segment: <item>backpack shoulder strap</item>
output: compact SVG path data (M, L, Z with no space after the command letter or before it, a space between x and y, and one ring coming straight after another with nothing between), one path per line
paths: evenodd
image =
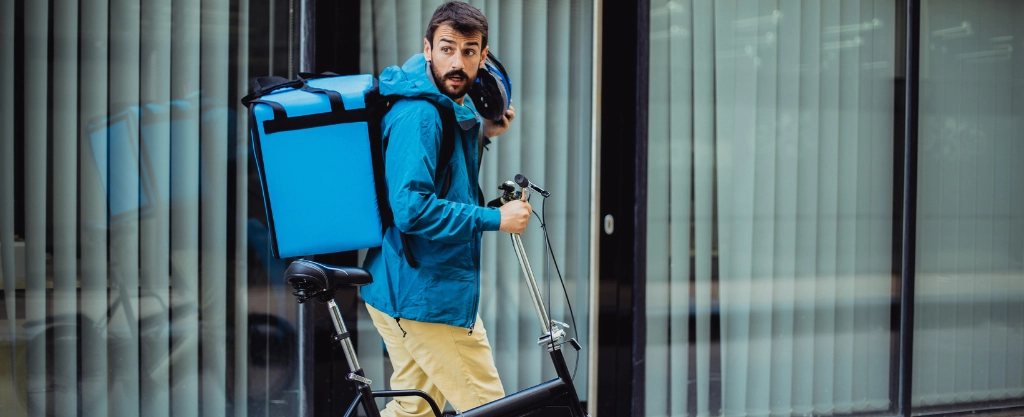
M375 190L377 194L378 206L381 222L381 230L382 236L387 228L394 224L394 216L389 201L387 188L385 182L384 155L387 144L383 139L382 128L383 117L390 108L394 100L388 97L379 97L375 93L367 96L367 107L371 109L368 125L368 131L370 140L371 160L373 167L375 186ZM374 90L376 87L376 79L374 79Z
M435 107L441 120L442 132L442 140L435 170L435 179L440 175L442 171L450 162L454 153L455 143L455 128L456 124L454 110L440 105L437 103L431 102ZM408 264L414 268L418 268L418 263L411 251L409 236L403 232L399 232L404 254ZM387 211L387 221L385 225L385 209L381 209L383 231L394 224L393 212L388 204ZM385 111L391 107L400 97L383 97ZM438 195L439 198L444 198L447 194L451 179L446 179ZM383 165L382 167L379 184L383 184ZM382 146L386 153L387 144L385 140ZM381 161L385 160L382 155Z
M454 136L455 134L455 119L454 110L435 103L437 109L442 122L442 138L441 147L435 172L435 179L439 176L444 168L449 164L454 154L455 142ZM451 178L446 177L441 189L438 194L438 198L445 198L450 188Z

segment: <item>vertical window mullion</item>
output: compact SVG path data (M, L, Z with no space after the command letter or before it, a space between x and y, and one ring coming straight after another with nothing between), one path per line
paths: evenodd
M920 64L919 60L920 32L920 0L906 0L906 54L904 128L904 155L903 187L901 256L900 317L900 386L899 409L904 417L910 417L912 413L911 400L912 391L914 302L916 255L917 187L918 105Z

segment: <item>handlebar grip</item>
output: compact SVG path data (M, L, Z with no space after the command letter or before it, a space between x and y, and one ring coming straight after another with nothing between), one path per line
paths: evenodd
M530 182L524 175L520 174L516 174L514 178L514 182L518 185L523 188L529 188L530 184Z

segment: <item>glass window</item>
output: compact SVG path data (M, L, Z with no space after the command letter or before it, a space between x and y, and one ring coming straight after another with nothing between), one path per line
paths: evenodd
M914 338L913 404L918 410L943 411L985 408L1003 405L1021 405L1024 398L1024 312L1024 205L1024 170L1019 162L1024 153L1024 61L1024 26L1024 3L1017 1L928 1L922 2L920 43L921 58L917 265Z
M247 111L240 103L255 76L276 75L291 78L308 67L314 32L302 22L312 0L112 0L4 1L0 1L0 194L0 406L4 415L167 416L225 415L308 415L319 399L329 403L330 386L309 381L329 367L320 360L345 362L320 335L313 306L300 309L281 279L287 261L273 258L259 182L250 150ZM521 172L553 193L545 205L534 200L535 212L544 215L567 295L563 295L554 264L545 262L546 242L537 221L523 238L549 301L551 318L571 323L570 336L586 342L589 336L589 230L593 32L593 2L572 0L541 3L474 1L490 20L490 45L511 75L517 117L511 130L493 141L481 167L483 193L493 199L499 184ZM514 392L555 377L537 338L542 336L511 245L496 233L484 239L482 309L506 392ZM361 71L375 74L421 50L426 21L438 3L365 1L344 6L361 12L362 37L343 40L361 45ZM350 327L364 336L356 339L367 373L377 385L387 381L380 341L373 326L366 321ZM565 349L585 401L588 356ZM343 293L346 313L364 312L354 291Z
M894 223L893 218L896 7L893 1L721 1L652 1L650 13L650 82L648 162L647 319L645 406L647 415L832 415L859 412L884 412L892 407L895 368L891 319Z
M76 1L2 1L0 43L0 95L0 281L4 309L0 314L0 399L4 415L169 416L276 414L299 415L295 302L268 285L267 273L280 276L261 239L263 208L249 206L248 139L246 112L238 101L248 91L250 74L264 74L274 66L289 67L287 41L287 1L211 0L84 0Z

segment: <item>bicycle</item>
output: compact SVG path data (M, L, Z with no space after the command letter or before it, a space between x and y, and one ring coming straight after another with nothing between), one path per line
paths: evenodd
M435 401L424 392L416 390L371 390L371 383L360 365L334 296L341 288L362 286L372 282L372 277L366 270L356 267L333 266L302 259L291 262L285 273L285 281L292 286L300 304L313 298L328 308L335 332L331 338L342 350L349 366L348 380L355 384L357 393L344 414L350 417L360 403L367 417L381 417L373 398L415 396L425 399L436 417L443 417L441 411ZM567 325L550 319L524 249L520 235L512 234L513 245L526 280L542 331L537 344L547 350L557 374L556 378L466 411L459 412L456 416L473 417L508 417L538 414L556 407L574 417L584 417L589 416L580 402L573 383L573 379L566 364L561 348ZM515 176L515 183L507 181L500 186L502 196L490 202L487 206L495 207L516 199L526 199L532 190L546 197L550 194L520 174ZM571 338L567 342L578 351L582 348L577 341ZM519 185L521 191L515 191L515 185Z

